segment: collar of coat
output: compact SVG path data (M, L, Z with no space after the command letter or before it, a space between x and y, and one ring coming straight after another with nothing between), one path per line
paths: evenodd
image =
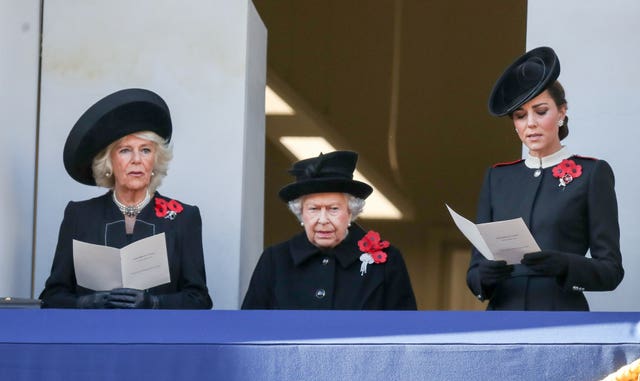
M113 202L111 190L101 197L103 204L103 218L105 222L104 241L104 245L119 248L121 248L132 242L155 235L159 232L156 226L158 219L155 214L155 197L163 197L157 191L153 194L150 202L142 208L140 212L136 217L135 225L131 239L128 239L124 228L125 224L124 217L118 206Z
M334 248L326 250L322 250L312 244L308 239L304 231L293 237L290 242L290 249L293 261L296 267L315 255L323 254L329 256L335 256L336 260L344 268L348 267L358 260L361 254L357 242L365 235L365 231L353 222L347 237Z
M560 150L550 155L541 158L532 156L529 153L525 159L525 165L529 168L533 169L542 168L548 168L555 165L559 164L562 160L567 159L574 155L570 152L566 146L562 146Z

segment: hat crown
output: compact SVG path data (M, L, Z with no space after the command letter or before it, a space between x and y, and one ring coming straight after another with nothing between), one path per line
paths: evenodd
M545 72L545 66L543 61L538 57L533 57L518 66L516 72L516 80L522 84L526 86L532 86L538 82L544 76Z
M372 193L373 189L371 186L361 181L353 180L353 173L355 170L358 157L358 153L351 151L335 151L327 154L320 154L319 156L302 160L295 163L289 171L290 174L296 177L296 181L283 187L279 193L280 198L286 202L293 200L304 195L316 193L329 193L334 192L347 193L359 198L365 199Z
M296 181L300 181L312 179L327 178L335 178L352 179L357 160L357 153L349 151L337 151L327 154L321 154L317 157L302 160L294 164L293 168L288 172L296 177Z
M544 77L546 71L544 63L539 57L531 57L530 59L515 67L505 84L502 97L507 101L516 99L523 92L529 91L534 88Z

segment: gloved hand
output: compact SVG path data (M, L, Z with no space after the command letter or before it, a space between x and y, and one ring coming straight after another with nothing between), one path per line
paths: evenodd
M539 273L550 276L561 276L566 275L569 265L569 259L568 254L554 251L541 251L539 252L529 253L524 255L521 261L522 264Z
M95 309L106 308L107 298L110 292L104 291L99 291L91 294L81 296L77 298L76 304L77 308L88 309Z
M509 277L514 268L513 265L507 265L506 261L482 260L484 261L479 262L478 271L481 283L483 287L493 287L499 282Z
M107 300L107 305L113 308L142 309L148 309L157 308L159 303L158 297L154 296L143 290L128 288L118 288L110 291Z

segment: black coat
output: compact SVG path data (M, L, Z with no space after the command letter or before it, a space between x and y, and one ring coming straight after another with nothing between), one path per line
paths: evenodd
M556 278L537 275L523 265L516 265L511 277L501 282L493 289L482 288L477 268L478 262L486 260L474 247L467 277L467 285L480 300L490 299L487 309L496 310L589 310L588 303L582 291L607 291L615 289L622 280L624 273L621 261L617 204L614 186L614 177L611 167L603 160L572 156L572 160L582 167L582 174L564 187L559 186L559 179L552 175L553 166L544 169L539 177L534 176L534 170L526 167L524 161L495 166L487 171L479 199L477 223L481 223L522 217L542 250L550 250L567 253L570 260L566 276ZM589 249L592 258L584 257Z
M123 215L113 201L111 191L102 196L81 202L69 202L65 210L50 275L40 296L47 308L75 308L77 297L94 292L77 284L74 270L72 244L73 239L95 244L121 248L132 242L160 233L165 232L171 282L149 289L148 292L159 297L159 308L174 309L208 309L213 306L207 290L203 255L201 217L197 207L183 204L183 211L177 214L173 220L156 216L155 207L155 198L169 199L156 192L149 204L145 206L137 217L132 236L127 237Z
M263 253L255 269L246 295L242 305L242 309L321 309L364 310L416 310L416 303L408 274L400 251L392 246L384 250L388 256L385 263L367 265L366 272L361 276L360 250L357 243L366 233L355 224L350 227L347 237L333 249L322 251L307 240L305 232L295 235L292 239L267 248Z

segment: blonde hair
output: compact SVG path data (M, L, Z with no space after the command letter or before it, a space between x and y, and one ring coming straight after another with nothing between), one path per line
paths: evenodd
M167 141L154 132L148 131L140 131L130 135L153 142L156 148L155 162L153 169L154 174L151 178L149 186L149 193L153 194L160 185L162 181L168 172L169 163L173 156L172 148ZM113 168L110 156L112 150L124 137L113 142L95 156L92 163L92 171L94 179L97 185L106 188L113 189L115 185L115 180L113 174Z

